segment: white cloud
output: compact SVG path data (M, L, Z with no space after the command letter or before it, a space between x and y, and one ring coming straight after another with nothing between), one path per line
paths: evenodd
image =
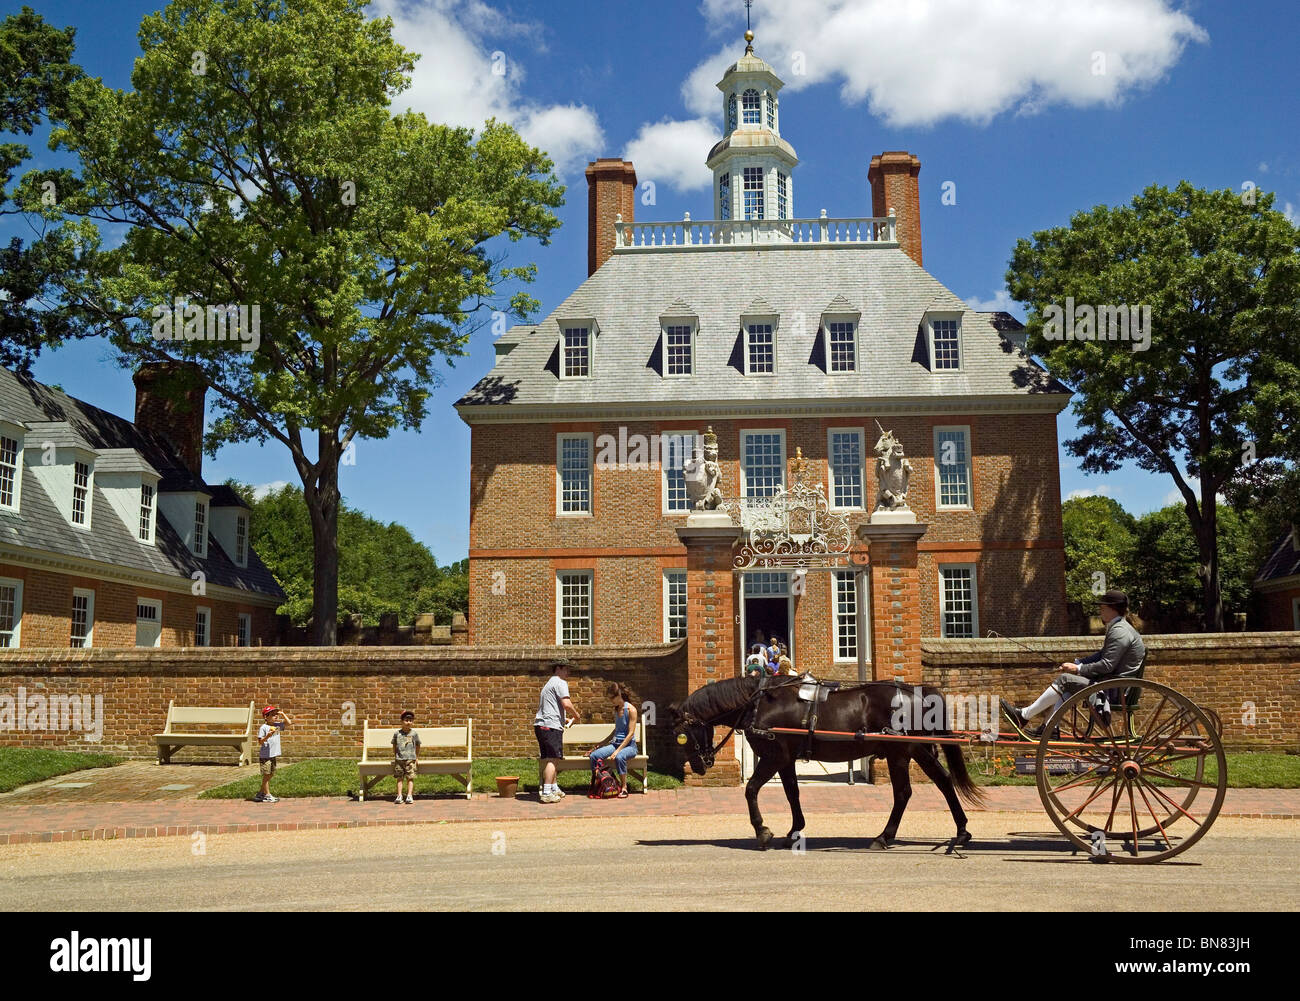
M966 297L965 302L973 310L977 312L983 312L1004 311L1010 313L1017 314L1021 312L1020 306L1010 296L1008 291L1004 288L997 291L992 299L984 300L974 297Z
M1094 488L1082 488L1070 491L1065 500L1070 500L1096 496L1107 497L1114 497L1116 492L1114 488L1107 484L1102 484Z
M254 500L261 500L273 493L277 493L285 487L290 485L289 481L282 480L279 480L252 486L252 492Z
M1262 161L1258 165L1257 169L1261 173L1268 173L1269 169L1268 162Z
M755 51L773 66L792 92L820 83L837 83L845 103L867 102L871 111L893 127L930 125L951 117L981 124L1004 112L1032 113L1056 103L1079 107L1116 104L1132 91L1159 81L1176 63L1189 42L1208 42L1208 33L1168 0L1004 0L977 5L965 0L932 0L924 4L906 4L891 0L790 0L757 10ZM721 121L721 99L714 85L741 50L734 0L704 0L705 17L712 32L728 36L724 50L700 63L683 85L683 97L691 111ZM801 56L805 72L794 71Z
M719 138L718 126L705 117L679 121L666 120L656 123L643 124L638 134L629 144L622 157L635 164L639 181L653 181L657 184L666 183L681 191L709 189L712 175L705 165L706 153Z
M1282 211L1287 220L1294 225L1300 226L1300 212L1294 204L1286 200Z
M519 91L525 70L498 41L508 35L518 51L540 49L536 26L512 21L488 4L475 0L374 0L370 10L375 17L390 16L394 20L393 36L400 45L420 55L412 75L412 86L396 98L393 109L421 111L433 122L478 128L490 116L512 124L528 142L543 149L556 161L557 172L564 175L598 155L605 139L596 113L584 104L546 105L528 101Z
M1187 502L1178 488L1174 487L1165 494L1162 506L1166 507L1175 504L1182 506ZM1195 477L1186 477L1186 482L1193 492L1199 506L1200 500L1200 486L1199 479ZM1221 493L1216 495L1216 501L1220 504L1227 504L1227 498Z

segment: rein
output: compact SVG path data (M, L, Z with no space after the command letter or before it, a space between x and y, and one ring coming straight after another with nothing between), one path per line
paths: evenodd
M713 726L716 719L720 719L728 715L735 714L736 722L730 725L727 734L711 749L710 758L716 759L717 754L731 738L745 715L756 703L758 699L764 692L789 686L797 682L802 682L803 677L786 677L777 683L769 685L763 683L764 679L760 680L760 684L746 700L732 710L728 710L713 720L701 720L688 713L683 714L683 722L689 725L694 723L706 726ZM763 735L768 737L766 730Z

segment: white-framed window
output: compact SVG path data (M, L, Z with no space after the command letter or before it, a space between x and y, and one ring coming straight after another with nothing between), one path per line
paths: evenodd
M975 638L978 634L978 608L976 570L975 564L948 564L939 566L941 636L945 638Z
M931 370L936 372L943 371L958 371L962 369L961 346L961 323L959 313L948 316L935 316L930 319L928 325L929 329L931 353Z
M788 178L786 174L777 172L777 218L783 220L788 218L789 208L788 185Z
M745 367L746 375L773 375L775 371L775 325L769 321L752 321L745 324Z
M91 479L91 469L88 463L78 461L73 463L73 487L71 517L72 524L85 527L89 525L89 498Z
M23 599L23 582L17 579L0 578L0 648L16 647L20 645Z
M251 644L251 627L252 625L250 613L237 613L237 627L236 642L238 647L249 647Z
M590 515L592 511L592 463L593 433L562 433L557 436L557 515L562 516Z
M775 106L776 102L774 97L770 92L765 94L766 112L766 122L769 129L775 130L776 126L776 110Z
M761 123L760 104L760 95L758 90L751 88L744 91L742 98L742 122L747 125L757 125Z
M22 454L18 439L0 433L0 507L15 508L19 507L19 488Z
M592 627L593 593L591 571L557 571L557 645L592 645Z
M850 319L832 319L825 323L828 371L833 374L856 372L856 345L857 323Z
M661 466L663 473L663 514L683 514L691 511L683 468L684 462L692 456L696 438L695 431L664 431L660 438Z
M785 439L783 430L753 430L741 432L741 462L742 496L752 498L768 497L775 493L777 487L784 485L785 458Z
M725 172L719 176L718 186L719 204L719 219L724 220L731 220L731 193L730 174Z
M694 325L690 323L675 322L664 325L664 376L688 376L693 374Z
M237 514L235 522L235 552L234 556L236 564L242 567L247 565L248 547L248 519L246 514Z
M560 369L562 378L588 378L591 370L591 345L590 340L591 328L587 326L565 326L562 332L562 353Z
M687 572L683 570L666 570L664 574L664 642L674 641L686 637L687 611Z
M835 650L834 659L838 661L856 661L858 651L857 596L856 573L852 571L832 571L832 607ZM870 644L866 645L866 659L870 660ZM868 602L865 611L869 617L870 607Z
M211 608L199 606L196 611L194 647L209 647L211 642Z
M940 509L968 509L972 507L971 489L970 434L969 426L939 426L934 429L934 440L936 507Z
M743 167L743 218L749 220L764 218L764 172L762 167Z
M149 484L142 484L140 495L140 511L138 533L138 540L148 543L153 542L153 530L155 503L155 488Z
M830 503L831 508L852 509L863 509L865 494L865 469L864 432L862 428L828 428L828 464Z
M790 595L790 575L786 572L761 571L743 573L743 597L784 597Z
M729 96L727 106L727 122L728 132L734 132L738 126L737 111L737 101L734 93Z
M161 619L162 605L159 599L137 598L136 635L136 647L159 647L161 643Z
M207 502L202 499L197 499L195 503L193 550L195 555L202 557L206 556L208 510Z
M72 604L70 630L70 646L74 648L91 648L93 641L95 591L87 589L74 588Z

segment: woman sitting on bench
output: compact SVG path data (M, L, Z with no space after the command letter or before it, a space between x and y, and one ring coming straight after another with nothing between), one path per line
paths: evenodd
M613 755L620 787L619 798L627 798L627 774L628 762L637 756L638 751L635 739L637 712L632 694L625 686L611 681L606 688L605 695L613 703L615 719L614 729L603 745L591 751L589 756L594 771L597 761Z

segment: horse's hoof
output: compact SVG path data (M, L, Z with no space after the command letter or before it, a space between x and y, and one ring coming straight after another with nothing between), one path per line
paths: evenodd
M951 841L950 850L955 850L967 847L972 842L973 838L969 831L963 830L957 833Z
M757 834L759 845L762 850L767 850L770 846L774 838L774 834L771 830L764 827Z
M869 846L869 851L887 851L890 847L890 843L881 837L874 838Z
M791 830L785 837L783 843L783 847L788 848L792 848L804 841L804 836L802 830Z

